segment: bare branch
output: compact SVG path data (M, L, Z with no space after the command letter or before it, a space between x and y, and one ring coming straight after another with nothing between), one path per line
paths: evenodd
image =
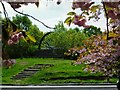
M50 29L55 29L55 28L47 26L47 25L38 19L37 19L34 17L28 14L23 13L18 11L12 7L13 10L18 13L32 18L37 21L44 25L46 27Z
M0 1L2 5L4 12L5 17L7 20L8 15L4 5L2 2L3 1Z

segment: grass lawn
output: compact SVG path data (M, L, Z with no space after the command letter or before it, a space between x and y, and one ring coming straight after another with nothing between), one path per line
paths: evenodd
M104 83L108 81L104 80L96 80L91 78L89 79L85 78L86 75L87 76L91 77L93 76L97 76L99 77L97 78L101 78L98 76L101 76L100 74L93 74L88 72L84 72L83 69L84 65L71 65L72 60L59 59L45 58L24 58L22 59L17 59L17 61L16 65L10 68L11 69L2 68L2 84L55 84L59 83L57 84L64 83ZM26 78L19 80L15 80L11 79L12 76L17 74L21 71L28 67L28 66L32 66L36 64L53 64L54 66L46 68L44 68L32 76L28 78ZM118 78L114 78L110 79L111 83L116 83L117 79ZM84 77L84 78L80 78L80 77Z

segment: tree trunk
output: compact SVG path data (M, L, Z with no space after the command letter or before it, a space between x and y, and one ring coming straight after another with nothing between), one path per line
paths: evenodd
M108 28L109 25L108 20L108 16L107 12L104 1L102 1L104 10L105 11L106 21L107 32L106 33L107 37L107 41L109 38L109 26Z

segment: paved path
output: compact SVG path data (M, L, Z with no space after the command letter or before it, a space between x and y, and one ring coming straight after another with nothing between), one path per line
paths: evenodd
M0 90L2 87L2 90L117 90L116 85L81 85L79 86L0 86Z
M42 69L43 68L45 68L53 66L52 64L36 64L33 66L31 66L18 73L18 74L13 76L11 79L19 80L20 79L27 78L31 76Z

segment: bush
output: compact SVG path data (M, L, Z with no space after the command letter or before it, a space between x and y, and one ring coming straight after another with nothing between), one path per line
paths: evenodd
M67 30L68 29L60 29L62 28L58 29L60 28L57 29L52 33L48 36L47 36L43 42L42 47L43 47L47 46L45 47L54 46L56 48L61 48L65 50L66 51L70 48L81 46L83 45L83 42L82 41L88 38L88 36L78 29L78 31L75 27L75 29L71 29Z
M9 56L9 58L18 58L29 57L33 56L33 52L37 49L36 48L33 43L27 43L23 40L20 40L20 42L16 44L10 45L6 45L5 48L6 51Z
M108 40L108 41L103 38L104 37L98 36L93 36L89 38L89 39L84 42L84 46L82 47L77 48L73 48L72 47L71 52L70 52L65 55L71 55L75 53L76 52L80 53L79 54L77 58L77 62L76 60L75 64L82 64L82 63L86 64L87 68L86 66L85 71L90 71L95 73L98 72L102 72L105 76L109 77L108 78L113 76L114 75L119 75L120 73L120 53L119 55L120 51L120 36L118 36L120 35L116 36Z

